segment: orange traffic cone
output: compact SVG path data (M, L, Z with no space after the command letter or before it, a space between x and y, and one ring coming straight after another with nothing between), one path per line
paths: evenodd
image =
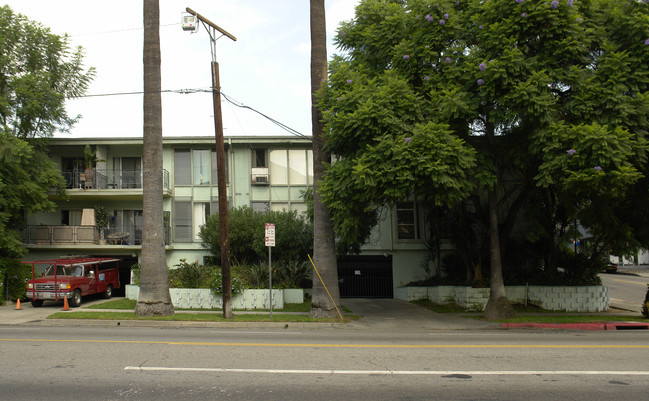
M15 310L21 310L20 299L17 299L16 303L16 307Z
M68 311L70 309L69 306L67 296L64 296L64 305L62 310L64 311Z

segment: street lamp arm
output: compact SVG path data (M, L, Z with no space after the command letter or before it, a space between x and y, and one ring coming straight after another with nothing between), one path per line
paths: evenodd
M190 8L188 6L185 10L189 13L197 17L199 20L215 29L224 35L235 41L238 39L229 33L210 21Z

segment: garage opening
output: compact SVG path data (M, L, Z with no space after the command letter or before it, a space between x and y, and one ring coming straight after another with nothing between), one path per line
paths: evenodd
M338 272L340 296L345 297L374 298L393 298L392 256L372 255L355 255L351 256L345 256L338 259Z

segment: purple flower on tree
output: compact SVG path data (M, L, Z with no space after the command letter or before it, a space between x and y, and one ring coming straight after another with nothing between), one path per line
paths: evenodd
M559 5L559 4L558 0L553 0L550 5L552 9L556 9Z
M452 62L452 59L448 57L446 57L445 60L446 63L449 64Z
M485 63L481 63L479 66L480 71L483 72L484 72L486 68L486 64Z
M412 138L411 137L407 137L404 139L407 144L409 144L411 142Z
M431 22L435 19L429 14L428 13L425 17L428 22Z
M574 149L570 149L566 152L571 156L574 155L576 152L576 150Z
M349 78L346 82L348 83L346 84L351 84L352 82L351 78L350 80Z
M573 5L573 0L568 0L567 4L572 7Z
M484 84L484 80L482 79L478 79L477 82L478 85L482 85Z
M440 25L445 25L446 21L443 19L442 18L439 22Z
M409 55L405 54L407 55L403 55L403 59L405 60L409 59Z
M645 40L644 43L645 45L649 45L649 38Z
M429 74L428 76L427 74L426 77L425 75L423 79L425 80L429 80L430 78Z
M596 166L593 168L595 169L593 170L598 172L602 170L602 167L600 166Z
M449 14L447 13L444 14L444 19L448 19L449 18Z
M515 0L515 2L520 4L524 2L524 0Z

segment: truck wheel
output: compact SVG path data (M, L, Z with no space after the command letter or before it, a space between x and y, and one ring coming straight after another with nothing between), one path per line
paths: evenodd
M42 307L43 305L43 300L32 300L31 303L33 307Z
M104 295L104 298L109 299L112 297L112 286L110 285L108 285L103 295Z
M79 290L75 290L73 293L71 298L70 299L70 306L76 307L80 306L81 302L81 294Z

